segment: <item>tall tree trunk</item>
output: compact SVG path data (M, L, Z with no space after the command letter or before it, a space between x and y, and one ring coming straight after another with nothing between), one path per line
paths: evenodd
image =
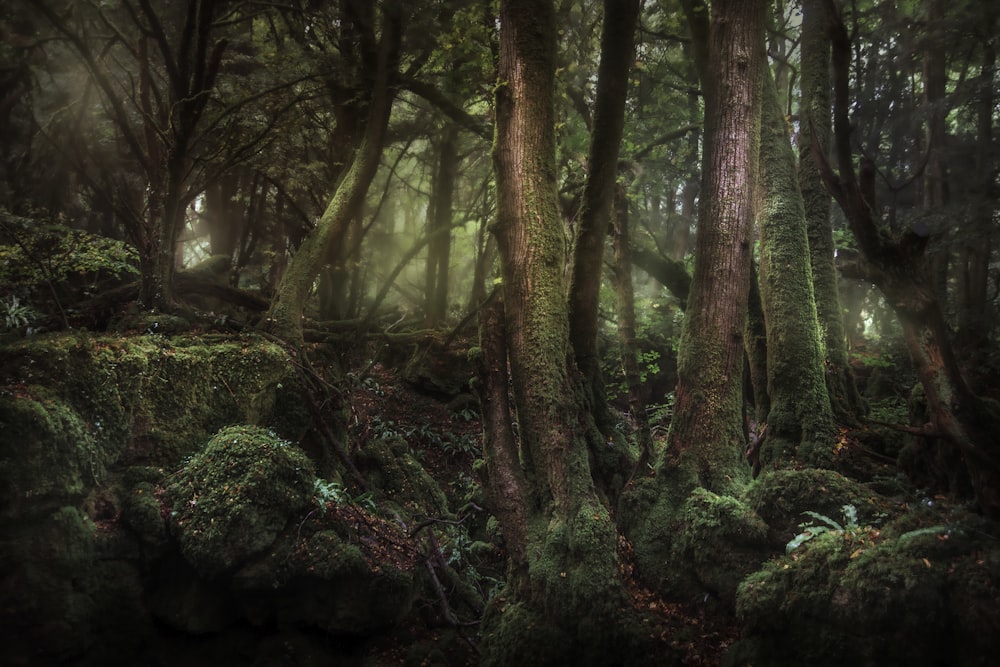
M313 283L321 268L343 239L351 220L360 214L370 185L378 169L394 97L393 80L397 73L401 35L400 7L389 2L384 8L377 69L364 136L326 209L317 224L304 239L286 267L265 318L266 327L273 333L295 344L301 344L303 337L302 319L306 301Z
M510 573L511 584L492 605L485 622L484 664L603 664L620 654L624 590L617 575L616 531L607 508L600 502L590 472L588 438L600 437L586 407L584 389L570 343L565 271L568 248L556 194L554 101L556 32L552 0L503 0L500 9L500 55L496 101L494 157L497 198L496 234L501 262L508 358L520 441L520 457L507 456L505 466L520 465L527 488L524 495L526 529L512 524L517 520L511 513L500 512L505 536L526 533L525 563ZM503 359L485 359L489 368L502 368Z
M632 275L632 265L628 201L624 189L620 185L616 188L615 198L613 242L615 261L613 274L616 295L618 334L621 347L621 361L626 384L629 409L634 423L636 440L640 450L640 456L635 470L640 473L645 466L652 463L653 441L642 388L638 359L640 351L636 337L636 324L634 290Z
M803 0L801 59L801 86L798 178L806 214L813 287L825 358L827 391L835 419L844 424L857 424L867 409L857 387L848 359L847 341L838 286L838 276L834 261L834 246L831 218L831 201L810 148L814 142L826 150L831 140L830 43L825 31L823 0Z
M764 73L760 159L762 200L760 215L760 288L767 338L767 391L771 405L767 417L766 442L760 452L762 465L793 457L810 465L829 465L832 455L833 418L824 378L825 370L820 338L820 330L813 291L805 213L796 173L796 160L789 139L788 129L769 66L765 62Z
M427 327L434 327L444 320L447 313L447 305L451 241L451 234L446 229L450 228L452 223L453 197L458 165L457 145L458 125L449 123L443 131L438 149L438 166L434 180L434 188L427 235L432 236L428 246L425 289L425 313Z
M866 262L867 277L878 287L899 319L910 356L926 396L931 419L926 432L946 438L961 452L974 487L976 498L984 514L995 519L1000 518L1000 450L994 437L998 427L996 416L970 390L961 374L950 343L947 325L928 275L925 251L928 238L918 231L908 230L898 239L888 238L879 229L874 217L876 209L870 195L860 183L854 168L850 139L851 129L849 114L850 41L837 5L831 0L826 1L832 44L835 103L834 120L838 176L823 159L821 148L814 145L825 183L842 208ZM875 168L862 162L862 172Z
M601 283L605 240L611 224L620 145L623 132L625 108L630 70L634 54L634 39L640 4L639 0L605 0L593 128L588 158L588 171L574 254L569 300L570 316L570 336L577 364L590 390L594 415L602 432L609 436L615 428L604 393L597 348L599 294Z
M675 408L663 464L666 483L690 489L700 485L719 494L734 494L749 475L742 456L744 448L743 409L744 332L746 323L760 130L760 92L764 58L764 3L760 1L715 0L712 4L705 83L706 135L694 271L681 339Z

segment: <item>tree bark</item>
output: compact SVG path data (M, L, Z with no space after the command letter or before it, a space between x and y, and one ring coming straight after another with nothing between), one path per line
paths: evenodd
M706 135L694 271L681 340L675 408L663 464L669 482L691 490L698 485L720 494L735 494L749 476L742 456L744 447L743 408L744 337L750 281L751 237L754 215L760 130L760 92L764 53L764 2L716 1L712 3L705 93Z
M494 229L500 254L508 356L520 444L519 462L527 487L524 497L527 527L527 580L494 600L485 622L484 664L563 664L580 660L592 662L614 654L621 644L616 639L623 612L624 590L617 576L616 531L607 508L599 500L590 471L588 439L601 437L587 410L581 375L577 369L570 340L565 271L569 248L557 200L554 109L556 33L552 0L503 0L500 7L500 55L496 101L494 157L498 215Z
M761 451L762 465L794 459L809 465L824 466L832 463L833 418L824 378L824 367L819 325L813 290L805 212L796 174L796 160L789 141L788 126L779 103L778 93L769 67L765 62L764 73L760 159L762 200L760 215L760 289L767 339L767 390L770 406L767 416L767 440Z
M834 246L831 218L831 200L810 149L814 139L825 151L831 142L830 43L825 31L823 0L803 0L800 121L798 177L806 215L813 286L826 369L825 378L828 396L835 419L843 424L857 424L866 411L865 402L858 391L848 359L847 342L838 286L838 276L834 261Z
M383 11L383 22L376 77L374 81L365 133L329 204L317 224L304 239L286 267L265 319L265 326L269 331L293 344L301 344L303 340L302 319L306 301L313 283L322 266L342 240L351 220L360 214L370 185L379 166L395 92L393 81L397 73L401 35L401 17L397 12L401 8L390 2Z
M593 127L588 157L588 171L574 252L569 298L570 334L577 366L583 374L589 390L595 419L604 434L610 437L615 427L606 402L597 349L599 299L605 242L611 223L618 166L618 157L623 131L629 76L634 54L635 33L640 4L639 0L605 0Z

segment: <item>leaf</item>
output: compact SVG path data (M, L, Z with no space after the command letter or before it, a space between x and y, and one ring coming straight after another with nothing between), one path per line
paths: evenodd
M838 531L844 531L844 527L836 521L825 515L812 511L804 511L803 514L807 515L825 524L831 528Z

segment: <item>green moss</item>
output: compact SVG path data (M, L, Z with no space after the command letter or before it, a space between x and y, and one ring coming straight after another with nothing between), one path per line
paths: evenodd
M513 667L519 665L553 665L566 664L565 647L573 645L570 637L562 630L524 602L509 603L503 598L499 598L490 605L483 623L488 630L483 642L484 651L479 661L482 667Z
M5 443L0 459L0 514L4 519L23 518L58 505L82 500L89 488L104 479L108 464L115 458L115 452L101 447L106 443L97 437L94 426L89 424L69 405L53 392L40 386L28 386L0 393L0 423Z
M162 336L135 336L128 338L74 334L58 334L28 338L0 348L0 370L8 385L0 390L0 397L21 396L27 386L44 385L52 396L76 411L108 464L124 457L131 463L175 466L221 427L234 423L278 423L288 435L302 432L301 412L282 410L280 421L275 413L295 400L276 401L279 391L294 391L299 384L282 347L252 336L216 338L184 336L169 339Z
M184 556L201 575L211 577L232 569L266 550L292 517L303 510L311 498L315 476L312 463L299 449L262 429L251 427L229 427L216 434L199 454L195 455L166 488L173 507L170 522Z
M442 516L448 513L447 498L440 486L411 454L406 441L401 438L388 438L370 441L358 452L355 462L372 489L381 492L386 499L403 508L409 513L416 512L431 516Z
M154 548L162 548L166 543L167 535L166 522L163 516L163 509L156 495L156 489L150 482L140 482L127 494L122 511L122 520L136 535L142 543Z
M765 472L749 486L741 497L747 506L752 507L770 527L770 536L774 547L782 547L799 532L799 525L804 519L803 513L807 511L816 512L840 521L843 505L852 505L856 508L861 525L890 511L888 504L868 488L834 471L812 468L796 470L792 469Z
M1000 641L995 629L1000 610L997 581L1000 570L1000 543L995 526L977 517L962 517L950 524L926 525L931 518L923 510L915 521L908 518L890 524L882 532L866 526L820 534L786 557L774 560L742 582L736 607L745 624L743 645L737 650L740 659L729 664L883 665L983 664L985 656L996 654Z

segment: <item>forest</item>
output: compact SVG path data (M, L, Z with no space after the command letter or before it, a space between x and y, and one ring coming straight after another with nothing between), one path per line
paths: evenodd
M504 666L987 666L1000 654L1000 256L1000 71L1000 6L991 0L13 0L0 6L0 600L3 665Z

